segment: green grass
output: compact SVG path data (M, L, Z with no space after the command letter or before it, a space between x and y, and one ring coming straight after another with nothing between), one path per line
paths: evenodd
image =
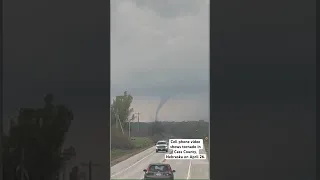
M153 143L152 139L151 139L147 137L131 137L131 141L134 146L134 148L129 150L117 149L112 149L111 152L111 161L127 155L132 154L132 155L139 152L143 149L151 147L155 143Z
M114 149L112 150L111 151L111 155L112 159L114 159L122 156L123 155L124 155L130 152L131 151L133 150L126 150Z
M152 145L153 145L153 143L152 139L151 139L147 137L133 137L132 136L131 141L133 144L135 148L141 148L148 147Z

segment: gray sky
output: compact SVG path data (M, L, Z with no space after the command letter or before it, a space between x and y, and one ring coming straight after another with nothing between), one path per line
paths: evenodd
M209 6L208 1L202 0L160 0L111 0L111 96L114 97L121 94L126 90L134 96L133 108L137 111L142 113L141 120L146 121L154 119L155 113L161 97L172 97L159 112L159 119L180 121L187 120L209 119Z

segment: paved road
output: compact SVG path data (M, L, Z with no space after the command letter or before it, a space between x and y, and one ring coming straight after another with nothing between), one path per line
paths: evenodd
M155 153L155 147L146 150L134 156L111 167L111 179L124 179L139 180L143 179L144 174L143 169L146 169L150 163L155 163L162 162L169 163L172 167L172 169L176 170L175 179L186 180L190 180L194 179L201 180L199 179L208 180L209 178L209 159L201 160L165 160L164 157L165 153ZM200 154L205 154L205 150L200 150Z

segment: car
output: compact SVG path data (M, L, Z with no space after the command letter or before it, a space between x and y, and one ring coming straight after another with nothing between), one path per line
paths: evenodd
M156 144L156 153L160 151L163 151L168 152L168 148L169 150L168 146L168 142L163 140L162 141L158 141Z
M145 172L143 180L151 180L155 179L170 180L174 180L174 174L176 171L171 168L170 164L160 163L152 163L154 164L149 164L148 168L143 170Z

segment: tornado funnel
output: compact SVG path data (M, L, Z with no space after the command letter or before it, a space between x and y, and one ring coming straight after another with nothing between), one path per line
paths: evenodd
M157 108L155 117L155 121L158 121L158 114L161 109L166 102L172 97L170 96L162 96L164 97L159 97L161 98L160 101L160 102Z

